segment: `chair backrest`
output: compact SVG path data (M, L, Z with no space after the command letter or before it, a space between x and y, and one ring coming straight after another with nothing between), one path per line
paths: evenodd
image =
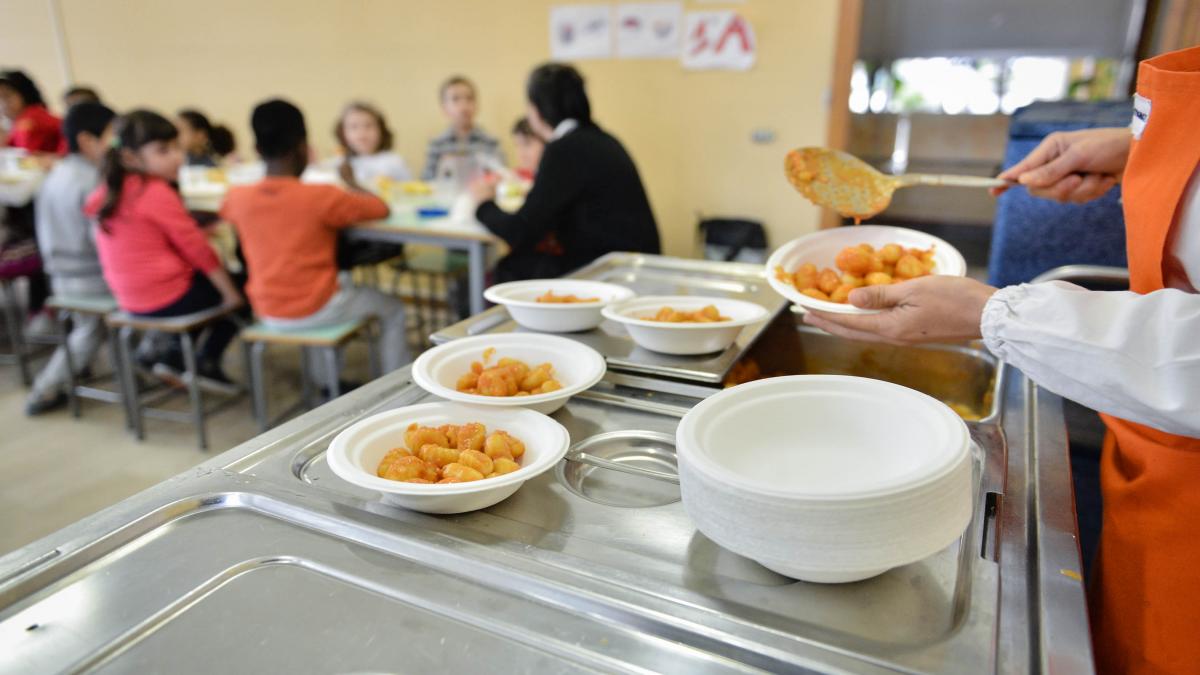
M1004 286L1032 281L1039 274L1059 266L1082 264L1126 267L1124 222L1118 185L1100 199L1081 205L1059 203L1031 196L1024 188L1009 189L998 201L989 264L989 280L993 285ZM1099 127L1128 126L1133 106L1127 101L1107 102L1038 102L1017 110L1011 120L1004 167L1011 166L1032 151L1043 138L1053 132Z
M765 228L761 222L746 219L726 218L703 218L699 221L698 229L704 248L704 259L756 263L764 263L767 256L767 242Z

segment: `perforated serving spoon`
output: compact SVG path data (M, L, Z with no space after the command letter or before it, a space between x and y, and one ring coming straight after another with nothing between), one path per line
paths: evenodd
M785 161L785 173L795 188L816 205L831 208L844 217L852 217L857 222L873 216L887 208L895 191L900 188L918 185L988 188L1009 186L1013 183L999 179L973 176L934 174L906 174L898 176L884 174L860 159L845 152L826 148L806 147L789 151Z

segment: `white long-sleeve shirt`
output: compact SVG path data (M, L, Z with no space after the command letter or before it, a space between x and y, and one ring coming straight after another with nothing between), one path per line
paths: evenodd
M1143 295L1130 292L1092 292L1065 282L1019 285L998 290L984 308L981 331L989 351L1018 368L1040 386L1093 409L1171 433L1200 438L1200 296L1195 289L1200 280L1200 168L1189 180L1178 219L1173 228L1164 265L1166 289Z

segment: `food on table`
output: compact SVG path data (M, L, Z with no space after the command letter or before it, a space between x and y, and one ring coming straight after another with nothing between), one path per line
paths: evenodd
M549 362L532 367L520 360L509 358L500 358L495 365L487 365L496 350L490 348L484 351L482 361L472 362L470 371L459 378L456 384L456 391L471 394L499 397L528 396L548 393L561 389L563 385L554 378L554 368Z
M780 266L775 269L776 278L790 284L801 293L812 298L846 304L850 291L859 287L891 284L932 274L935 267L934 246L927 249L905 248L899 244L889 243L877 249L869 244L865 243L844 248L835 258L835 265L840 272L830 268L818 269L813 263L805 263L791 273Z
M483 424L473 422L460 425L449 424L434 428L411 423L405 433L405 444L391 449L380 462L375 473L385 479L411 483L443 484L476 481L503 475L518 470L521 466L519 462L525 451L524 443L501 429L488 433Z
M670 323L708 323L729 321L730 317L721 315L716 306L709 304L695 311L679 310L669 307L661 307L656 314L639 317L645 320Z
M561 295L555 294L553 290L548 290L546 293L536 298L536 302L540 303L555 304L589 303L601 301L599 297L582 298L573 294Z

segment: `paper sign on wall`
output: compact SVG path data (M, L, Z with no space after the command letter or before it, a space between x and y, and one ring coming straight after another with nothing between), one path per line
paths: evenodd
M625 3L618 5L616 20L616 51L619 58L677 58L680 53L683 11L681 2L657 2L653 3Z
M712 69L747 70L754 65L756 57L756 39L749 23L735 11L699 11L685 14L682 64L686 69L701 70Z
M568 5L552 7L550 11L550 33L551 59L561 61L610 58L612 54L611 10L609 5Z

